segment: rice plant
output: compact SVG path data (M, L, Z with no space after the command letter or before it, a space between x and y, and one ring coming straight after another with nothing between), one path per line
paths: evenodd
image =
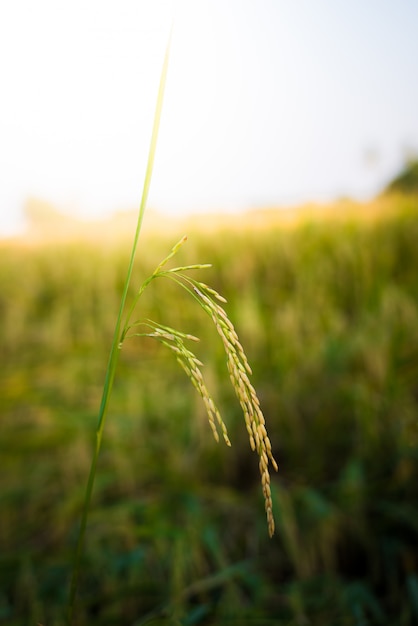
M87 484L70 588L68 611L68 624L72 625L88 516L108 407L116 372L120 352L126 340L131 337L146 337L156 339L172 352L203 400L215 441L219 441L218 427L226 444L231 446L226 426L202 376L201 363L186 345L186 340L199 341L196 337L152 320L130 321L145 290L157 278L168 278L184 289L195 299L211 319L222 341L227 359L227 367L232 384L243 411L251 448L258 453L260 473L269 533L271 538L274 533L274 519L270 483L269 462L277 472L278 467L273 455L270 439L267 434L265 421L256 392L249 378L252 372L246 356L233 325L221 304L227 301L210 286L189 276L189 271L207 269L209 264L195 264L166 269L166 265L178 252L187 239L186 235L178 242L139 288L127 313L127 298L133 274L134 262L151 180L168 67L170 39L166 51L160 81L151 140L142 196L134 239L109 356L98 419L94 450Z

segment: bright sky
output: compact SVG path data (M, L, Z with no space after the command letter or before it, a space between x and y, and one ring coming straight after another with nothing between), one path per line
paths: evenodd
M232 210L266 204L292 204L307 200L324 200L346 195L362 198L375 194L401 166L407 153L418 153L418 2L411 0L182 0L15 0L0 2L0 234L11 232L21 223L23 206L29 195L51 202L64 211L93 216L115 210L135 208L140 200L161 65L174 8L176 13L167 88L149 205L167 212L217 209Z

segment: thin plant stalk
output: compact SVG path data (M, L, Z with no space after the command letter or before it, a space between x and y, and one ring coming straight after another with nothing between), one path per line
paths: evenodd
M166 82L170 49L171 37L170 32L162 68L154 116L153 127L141 200L135 234L125 281L108 361L98 419L95 444L85 495L72 573L68 610L68 625L72 624L76 597L78 586L87 522L96 473L97 464L100 452L108 405L112 389L120 351L120 335L127 296L129 289L138 242L146 206L152 175Z

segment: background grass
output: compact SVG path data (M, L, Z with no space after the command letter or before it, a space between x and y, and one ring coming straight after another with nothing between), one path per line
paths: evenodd
M204 362L207 381L229 427L232 449L214 443L202 402L171 355L151 340L129 340L122 353L103 443L89 524L76 614L78 625L198 624L359 625L374 624L409 626L418 622L418 207L416 197L394 197L380 218L306 219L291 228L281 228L273 219L269 228L225 229L190 233L180 263L212 262L213 268L198 275L228 298L227 308L249 357L279 468L271 483L278 531L272 540L268 539L256 457L250 450L241 412L228 380L222 345L199 308L172 284L153 284L141 300L141 314L203 338L196 352ZM53 246L3 245L0 249L1 434L0 439L0 623L21 626L28 624L62 625L70 571L110 343L128 261L127 245L106 247L84 241ZM143 235L133 281L138 287L180 236Z

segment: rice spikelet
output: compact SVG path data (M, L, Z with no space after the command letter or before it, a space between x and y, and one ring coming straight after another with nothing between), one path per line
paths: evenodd
M211 298L213 289L209 291L203 283L194 282L194 291L200 299L203 307L211 317L224 346L227 357L227 366L230 378L243 412L251 448L259 454L259 466L270 538L274 534L275 524L272 509L272 503L270 483L269 462L277 472L278 467L273 455L271 444L265 425L265 421L256 392L249 378L252 372L244 351L234 327L223 308Z
M250 380L252 371L243 348L233 325L220 303L226 303L225 298L205 283L194 280L184 273L185 271L205 268L209 265L188 265L164 270L167 261L173 257L186 240L184 236L173 248L170 253L157 268L151 278L168 277L191 294L199 303L212 320L224 346L229 377L243 412L245 424L251 449L259 455L259 468L267 518L268 529L270 537L274 534L275 525L272 509L272 502L270 482L269 462L277 472L278 467L273 455L271 443L266 430L265 421L256 392ZM206 409L210 426L215 440L219 441L219 428L227 445L231 445L225 424L206 386L200 368L202 364L185 345L185 339L199 341L196 337L182 333L171 328L147 320L146 324L152 328L152 333L133 333L137 335L154 337L169 348L175 355L177 360L202 398ZM131 327L145 322L135 322Z
M157 325L150 321L147 323L154 326L154 331L145 335L157 339L171 350L175 355L177 360L187 375L204 402L210 426L215 440L219 442L218 426L226 445L231 446L230 440L228 436L227 428L213 399L210 394L206 385L200 368L203 364L186 346L183 338L195 340L199 340L192 335L181 333L165 326Z

